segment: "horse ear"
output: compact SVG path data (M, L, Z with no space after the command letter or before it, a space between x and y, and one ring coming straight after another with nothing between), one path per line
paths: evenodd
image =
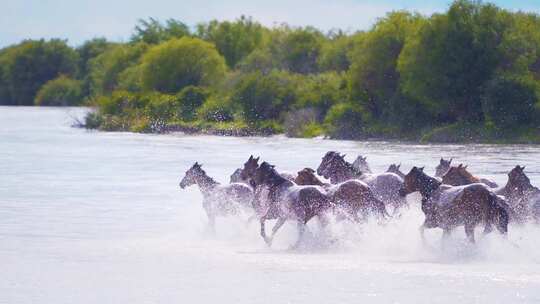
M425 167L421 167L421 168L418 169L423 172L423 171Z
M525 170L525 166L522 166L521 169L523 172Z
M253 155L250 155L250 156L248 160L253 160Z
M462 168L463 166L463 164L459 164L458 167L458 168Z
M449 163L452 163L453 159L452 157L449 161Z
M397 166L398 170L400 168L401 164L400 162Z
M444 163L444 160L441 156L440 162L441 164Z
M466 165L462 168L464 169L467 169L468 165Z

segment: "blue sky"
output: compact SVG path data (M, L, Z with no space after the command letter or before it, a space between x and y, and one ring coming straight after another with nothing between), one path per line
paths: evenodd
M0 47L15 43L27 38L46 38L57 37L67 39L71 45L78 45L85 40L95 37L105 37L112 40L123 41L128 39L135 23L140 18L153 17L163 20L170 18L178 19L190 25L213 19L232 20L243 14L270 26L277 23L286 22L293 25L311 25L324 30L335 28L353 30L369 28L377 18L392 10L405 9L417 11L424 14L429 14L446 10L451 1L445 0L377 0L275 0L271 1L241 0L218 1L214 0L158 0L148 1L126 0L1 0L0 21ZM491 2L508 9L540 12L540 0L496 0Z

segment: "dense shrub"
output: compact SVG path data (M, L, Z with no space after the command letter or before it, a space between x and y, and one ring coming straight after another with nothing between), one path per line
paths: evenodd
M223 58L216 50L214 45L196 38L185 37L180 39L173 39L158 45L149 50L142 59L142 84L144 89L173 94L178 92L183 88L190 85L197 86L203 86L214 85L224 77L225 69L225 63Z
M216 97L210 97L197 111L197 116L199 119L214 122L219 122L232 121L234 118L234 111L233 106L228 99L219 99Z
M530 124L535 116L535 105L538 101L538 94L537 96L538 85L533 81L528 81L504 77L499 77L489 83L482 99L482 108L485 114L486 122L492 126L498 128L504 128Z
M0 72L1 76L0 85L1 104L24 105L30 105L34 104L35 95L42 85L48 81L56 78L62 74L72 76L76 75L78 54L66 44L65 40L53 39L48 41L42 40L27 40L17 45L6 48L0 52Z
M198 108L202 106L210 94L208 90L200 87L192 86L186 86L177 96L179 104L177 115L180 119L188 121L192 120L196 118L196 112Z
M348 103L341 103L335 105L329 110L324 122L327 133L330 137L338 139L357 139L367 137L364 133L364 121L362 112L359 106Z
M297 81L295 77L286 72L273 71L267 75L257 72L249 74L242 78L235 88L231 99L234 104L238 104L241 108L244 118L249 122L255 122L259 120L265 120L278 119L281 113L287 110L296 100Z
M49 81L42 86L38 92L35 99L35 104L43 106L75 106L81 104L83 98L81 92L81 82L62 75L55 79Z
M133 74L123 74L128 69L137 65L141 56L147 51L149 45L142 43L137 44L117 45L109 48L103 53L89 61L90 71L88 76L90 84L90 94L96 96L109 94L115 90L120 89L119 84L122 80L124 88L130 87L126 83L131 79L123 80L127 77L131 77ZM138 70L131 70L132 72Z

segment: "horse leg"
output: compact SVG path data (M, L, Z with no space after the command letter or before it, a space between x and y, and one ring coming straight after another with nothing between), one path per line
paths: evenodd
M265 223L266 219L265 217L261 217L260 220L260 234L263 239L268 246L270 247L271 245L271 241L267 236L265 230Z
M451 230L449 229L443 229L443 239L445 240L449 238L451 234Z
M491 221L487 221L484 228L483 234L486 235L492 232L493 229Z
M466 224L465 227L465 232L469 241L474 244L475 242L474 230L475 226L470 224Z
M278 220L272 229L272 233L269 241L271 246L273 239L273 238L277 232L283 225L286 221L286 218L278 218Z
M422 224L419 228L419 230L422 242L425 242L425 224Z
M298 248L302 240L306 227L306 223L305 223L301 220L299 220L297 224L298 230L298 238L296 242L293 246L292 249L294 249Z
M256 216L258 215L254 214L250 216L247 221L246 226L249 226L253 220L254 220L258 217Z
M208 215L207 213L208 219L208 227L211 234L214 235L216 234L215 223L215 215L209 213Z

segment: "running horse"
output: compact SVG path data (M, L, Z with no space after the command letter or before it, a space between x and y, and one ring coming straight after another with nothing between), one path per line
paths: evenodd
M529 218L531 218L538 222L540 221L540 189L532 185L529 178L524 172L525 168L518 165L508 173L508 180L505 186L495 190L497 194L505 196L510 203L515 209L515 211L523 221Z
M215 231L215 218L219 216L235 215L239 213L242 209L247 210L252 210L251 205L253 198L253 190L247 185L240 183L234 183L227 185L222 185L207 175L202 168L202 164L196 162L185 174L179 185L182 189L197 184L203 196L202 204L209 220L209 226L214 233Z
M479 183L462 186L456 186L444 185L435 178L429 176L423 172L423 168L413 167L409 173L405 176L403 187L400 191L400 195L405 196L411 193L419 191L422 195L421 208L425 216L425 220L420 229L423 237L425 228L439 228L443 229L443 238L448 237L453 229L459 226L463 225L468 239L471 243L475 243L474 231L475 227L481 223L485 224L484 232L489 233L492 229L494 223L501 234L506 234L509 220L508 205L498 196L492 191L484 185Z
M317 169L317 174L322 176L330 180L332 184L338 184L350 180L358 179L364 182L370 187L376 198L382 201L386 204L391 204L394 208L394 212L399 208L406 204L406 200L398 195L404 180L394 173L369 174L359 171L351 164L344 159L345 155L340 155L338 152L332 151L326 153Z
M315 174L315 170L309 168L305 168L298 172L294 183L301 185L314 185L323 187L330 196L332 201L340 211L343 211L356 222L360 221L359 214L365 219L371 213L376 213L380 218L385 218L389 216L386 210L383 202L377 199L367 184L359 180L349 180L335 185L322 182Z
M268 200L265 202L273 205L267 209L273 213L271 217L277 218L277 222L273 229L271 237L267 236L265 230L265 220L269 218L265 216L261 217L261 235L267 244L271 246L274 235L287 220L292 220L297 222L298 232L298 239L296 243L293 247L297 247L300 243L307 224L313 217L318 216L322 224L326 223L325 218L325 214L332 209L333 205L330 198L324 189L319 186L298 186L293 182L281 176L275 169L275 167L266 162L264 162L255 169L251 176L250 181L255 188L261 188L268 189Z

